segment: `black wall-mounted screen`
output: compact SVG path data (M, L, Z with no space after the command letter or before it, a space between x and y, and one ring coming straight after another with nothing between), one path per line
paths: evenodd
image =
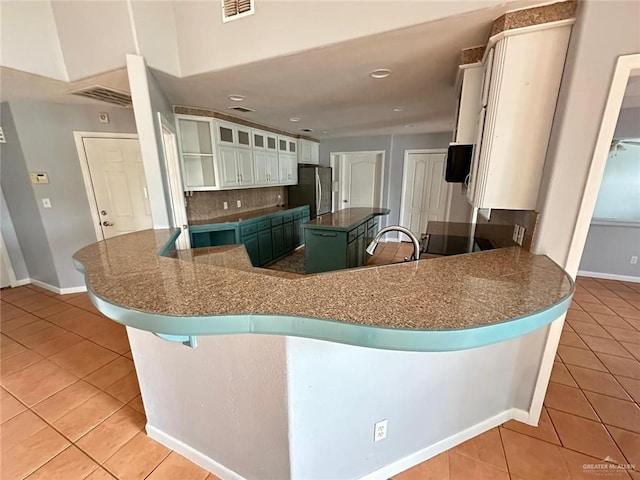
M473 144L451 144L448 148L445 175L445 181L452 183L463 183L470 171L473 151Z

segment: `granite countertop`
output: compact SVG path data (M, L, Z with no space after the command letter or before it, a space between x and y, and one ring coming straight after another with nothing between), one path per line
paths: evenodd
M143 231L116 237L89 245L73 255L77 268L85 273L90 295L100 310L125 324L152 331L173 334L187 329L195 335L205 332L256 333L259 329L248 324L249 319L272 322L262 333L296 334L325 339L329 337L323 333L300 334L299 329L319 329L310 319L330 320L328 326L353 325L384 329L437 332L498 325L516 319L528 319L559 306L561 310L553 310L554 319L567 309L573 290L573 283L567 274L546 256L534 255L518 247L508 248L434 259L302 276L252 267L243 246L211 247L171 253L172 257L159 256L158 252L173 242L179 233L177 229ZM332 341L371 346L378 337L358 331L353 337ZM135 321L132 311L140 314L140 319ZM465 334L465 342L472 338Z
M390 210L385 208L349 208L319 216L309 222L305 223L305 228L328 228L333 229L348 230L356 226L369 216L386 215L390 213Z
M285 207L287 206L279 207L275 206L273 207L265 208L256 210L246 211L239 213L227 215L210 219L189 221L188 223L193 226L200 225L218 224L227 223L236 223L282 212L299 207Z

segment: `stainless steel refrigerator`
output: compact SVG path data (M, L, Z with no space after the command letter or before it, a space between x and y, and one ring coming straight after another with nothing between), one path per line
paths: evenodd
M332 208L332 195L331 191L332 181L332 177L331 168L300 164L298 167L298 185L288 187L288 205L291 207L309 205L311 209L311 220L320 215L331 212Z

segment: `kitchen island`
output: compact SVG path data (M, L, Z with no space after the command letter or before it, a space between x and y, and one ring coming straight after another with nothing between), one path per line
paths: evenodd
M306 273L315 273L339 270L366 265L368 257L365 251L367 245L374 237L378 230L378 216L389 214L390 210L383 208L349 208L322 215L303 225L305 233L305 261Z
M573 281L552 261L516 247L415 262L303 276L253 268L242 245L178 252L172 247L179 230L143 231L92 244L74 255L78 268L85 272L90 297L100 311L127 327L148 421L146 433L225 479L386 478L511 418L536 424L538 414L528 415L536 388L545 388L548 378L539 381L540 365L549 323L561 320L573 293ZM388 438L373 442L374 423L388 419Z

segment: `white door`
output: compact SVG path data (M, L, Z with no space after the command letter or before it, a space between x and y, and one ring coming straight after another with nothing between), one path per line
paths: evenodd
M278 153L267 152L267 179L269 183L277 184L279 179L278 178L278 170L279 166L278 159Z
M444 181L444 176L446 153L405 153L401 207L401 225L409 229L418 237L426 232L427 221L445 221L449 184Z
M247 149L238 149L236 154L240 184L245 185L253 185L254 181L253 160L252 151Z
M357 153L345 153L340 156L340 176L339 185L340 201L336 209L367 207L379 207L381 203L381 186L383 154L379 152L359 152Z
M266 184L269 183L268 176L268 155L266 151L253 151L254 162L255 182L258 185Z
M237 169L236 154L236 147L218 147L221 182L221 187L230 186L235 186L239 184L239 173Z
M102 230L105 239L126 233L152 228L152 221L141 154L138 139L92 138L85 137L83 142Z

